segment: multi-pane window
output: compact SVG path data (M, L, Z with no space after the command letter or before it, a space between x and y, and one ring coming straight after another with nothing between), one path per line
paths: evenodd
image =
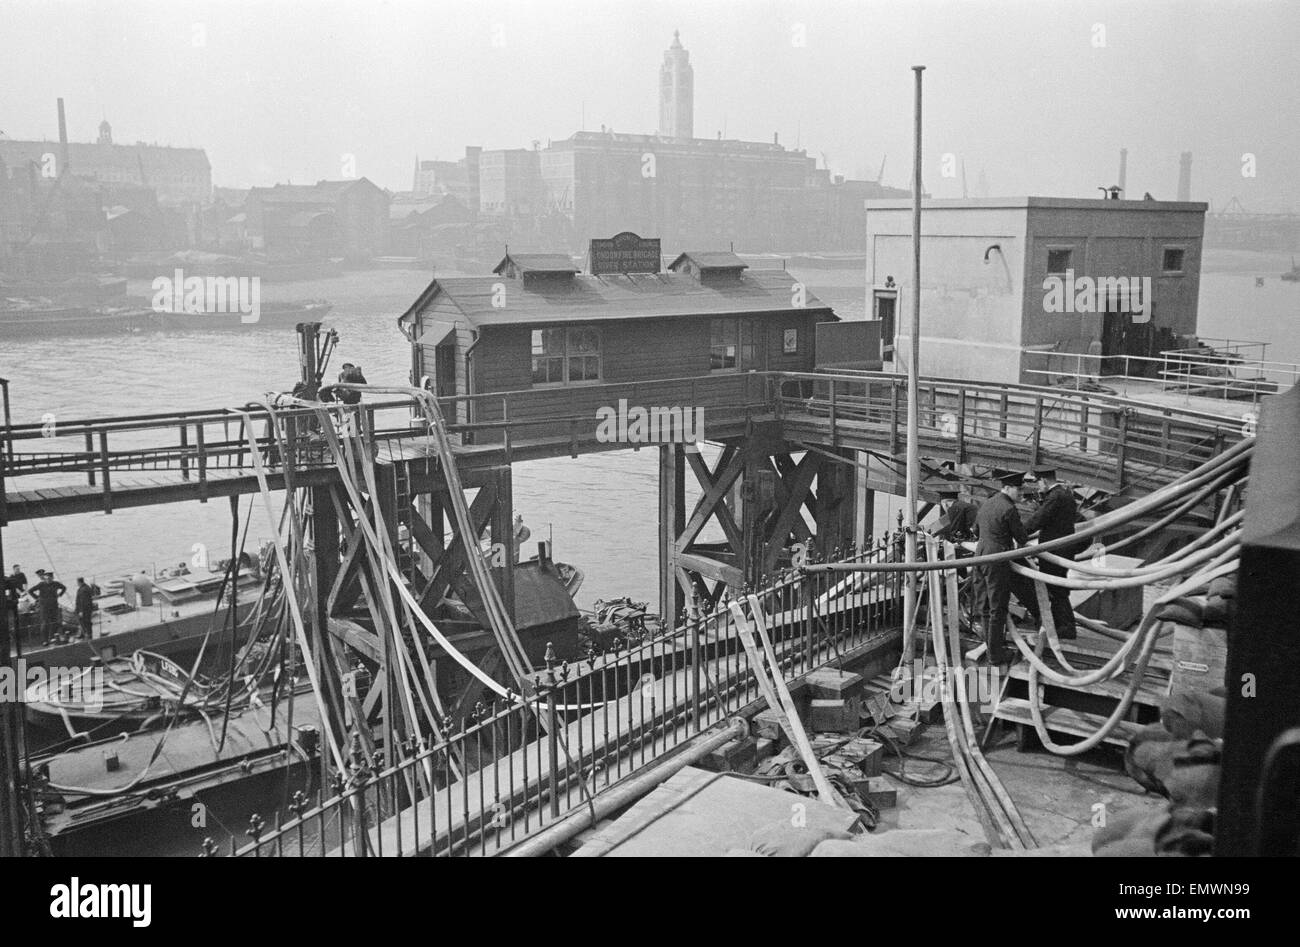
M711 371L739 371L759 368L758 359L758 332L755 322L750 320L716 319L711 321L710 365Z
M566 328L562 327L532 331L532 385L557 385L599 381L601 376L600 336L597 329L589 327Z

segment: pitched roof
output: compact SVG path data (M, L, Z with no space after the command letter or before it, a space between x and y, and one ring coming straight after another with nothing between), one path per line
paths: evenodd
M688 260L701 270L714 269L745 269L749 267L735 253L726 251L684 251L669 265L669 269L676 269L683 260Z
M727 283L703 283L686 274L668 273L637 275L577 275L567 280L505 281L505 305L501 305L501 276L436 278L398 321L409 327L421 313L438 303L435 319L462 317L474 327L514 324L532 324L698 316L702 318L788 311L792 309L794 277L784 270L752 270ZM825 317L826 321L839 320L832 310L811 292L804 292L805 308Z
M574 274L580 272L567 255L560 253L512 253L506 255L492 272L502 274L512 263L521 274L537 273Z

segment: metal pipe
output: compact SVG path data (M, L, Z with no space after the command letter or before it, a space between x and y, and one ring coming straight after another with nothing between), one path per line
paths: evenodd
M728 742L746 737L749 732L748 722L743 718L733 716L721 730L700 735L685 743L681 751L662 763L621 783L603 794L593 797L590 807L577 809L551 826L503 853L507 857L540 857L568 841L600 820L633 803L686 767L691 765Z
M910 338L910 354L908 366L908 393L906 463L906 507L905 562L917 562L917 503L920 473L918 417L919 409L920 266L921 251L922 105L922 74L925 66L914 66L914 136L912 246L913 257ZM916 607L917 581L914 573L907 572L904 604L904 629L913 628L912 614ZM914 652L914 638L908 633L903 649L909 657Z

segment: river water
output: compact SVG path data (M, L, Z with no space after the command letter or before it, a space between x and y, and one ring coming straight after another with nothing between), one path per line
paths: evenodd
M61 421L92 416L234 406L292 386L298 375L294 329L255 327L247 331L215 333L166 332L84 339L0 340L0 376L10 379L14 423L38 422L48 412ZM656 452L628 451L518 464L514 473L515 504L537 539L553 537L556 557L581 567L588 577L578 597L580 606L622 595L653 603L657 597ZM68 585L78 574L102 579L146 568L151 571L189 559L196 542L221 550L229 540L229 505L215 501L21 522L4 529L5 562L22 564L29 577L39 567L53 568ZM263 284L263 300L326 298L335 306L326 323L338 330L341 339L331 367L350 361L361 365L371 383L407 384L409 352L395 321L431 278L426 271L372 269L314 283ZM1205 336L1269 341L1271 359L1300 362L1300 286L1276 278L1290 263L1285 256L1207 252L1200 297L1201 333ZM860 270L796 269L795 274L845 319L863 319L865 304ZM893 522L892 498L882 498L876 523ZM254 519L249 539L272 535L260 516ZM132 283L132 295L148 296L148 283Z

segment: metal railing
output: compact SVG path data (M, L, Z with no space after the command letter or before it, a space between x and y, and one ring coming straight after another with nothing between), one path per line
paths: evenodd
M858 448L899 453L906 421L906 378L888 373L845 372L829 373L752 372L725 375L460 396L438 399L451 433L461 445L495 446L506 464L526 448L542 453L590 449L598 438L596 408L620 404L702 406L706 411L706 432L741 433L753 418L774 415L818 424L827 429L807 432L821 443L855 435ZM1240 425L1223 416L1068 389L936 379L921 380L921 424L930 448L965 461L993 443L1011 447L1030 464L1052 455L1070 469L1106 485L1127 484L1126 464L1184 470L1194 466L1179 459L1203 459L1240 435ZM40 477L42 486L97 485L105 511L113 509L114 477L123 473L170 471L204 500L212 479L253 475L248 433L240 411L226 409L10 425L5 428L5 449L0 451L0 521L5 521L4 499L16 480ZM249 407L257 447L274 477L290 467L301 476L328 476L331 461L316 428L314 408L284 408L275 413L286 422L282 440L271 437L267 410ZM411 419L412 401L401 398L345 408L381 448L394 450L427 437L422 423ZM1107 475L1116 456L1119 460L1119 477Z
M446 737L433 745L409 740L389 756L367 759L357 751L329 793L297 794L289 812L250 820L247 844L230 843L230 854L244 857L409 855L472 856L495 854L588 804L592 798L760 699L758 688L730 613L724 607L715 613L693 617L672 631L647 639L616 641L604 654L591 650L584 661L553 664L539 674L535 694L481 703L465 719L447 722ZM784 573L773 578L760 593L781 671L789 679L841 658L899 628L901 621L902 573L840 575ZM856 562L898 555L892 540L875 549L842 557ZM220 854L208 841L205 854Z
M918 425L924 452L957 462L1001 466L1053 463L1069 478L1115 491L1146 485L1154 487L1192 469L1248 434L1240 421L1205 412L1143 404L1104 394L1042 387L982 384L959 380L923 379L920 383ZM830 427L832 444L877 451L897 460L903 449L906 412L906 381L894 375L865 372L845 372L834 374L785 374L777 403L787 439L797 439L806 426L811 437L819 425Z
M1028 364L1027 373L1045 379L1071 379L1074 385L1127 381L1158 384L1161 390L1191 396L1248 402L1256 406L1261 397L1290 390L1300 379L1300 365L1245 356L1231 351L1211 352L1205 349L1168 349L1155 356L1117 355L1108 356L1026 349Z

